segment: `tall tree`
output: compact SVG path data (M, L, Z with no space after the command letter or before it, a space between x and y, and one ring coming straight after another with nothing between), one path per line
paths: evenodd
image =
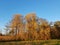
M26 23L26 28L28 31L28 37L32 39L37 39L38 36L37 31L38 26L37 23L36 18L36 14L32 13L31 14L27 14L26 17L25 17L27 22Z
M14 15L12 20L11 21L9 25L9 27L11 31L10 33L14 33L14 35L18 35L20 31L22 26L23 26L23 19L22 15L18 14L17 14L15 15Z

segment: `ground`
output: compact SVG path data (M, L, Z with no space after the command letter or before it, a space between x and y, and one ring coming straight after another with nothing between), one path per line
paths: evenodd
M38 40L36 41L16 41L4 42L0 42L0 45L60 45L60 40Z

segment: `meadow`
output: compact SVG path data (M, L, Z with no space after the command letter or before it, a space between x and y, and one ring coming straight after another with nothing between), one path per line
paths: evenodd
M34 41L36 40L32 41L16 41L4 42L0 42L0 45L60 45L60 40L40 40Z

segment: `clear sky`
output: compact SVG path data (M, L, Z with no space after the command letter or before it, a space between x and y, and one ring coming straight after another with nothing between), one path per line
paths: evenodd
M0 0L0 30L2 27L3 29L6 24L7 23L8 23L11 18L14 14L22 14L24 16L28 13L35 12L36 13L38 17L47 19L49 21L53 21L60 20L60 0Z

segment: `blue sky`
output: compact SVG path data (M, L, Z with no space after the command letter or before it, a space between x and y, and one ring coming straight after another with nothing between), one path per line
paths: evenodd
M3 29L6 24L7 23L8 23L11 18L14 14L22 14L24 16L28 13L35 12L37 15L37 17L44 18L48 20L49 21L53 21L60 20L60 0L0 0L0 30L2 27Z

